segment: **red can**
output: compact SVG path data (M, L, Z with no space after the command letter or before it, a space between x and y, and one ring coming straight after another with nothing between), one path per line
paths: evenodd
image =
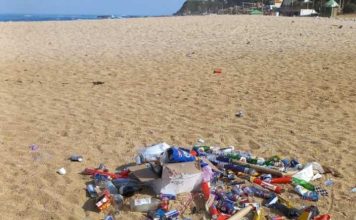
M167 197L163 197L161 201L161 207L164 211L168 211L169 209L169 199Z

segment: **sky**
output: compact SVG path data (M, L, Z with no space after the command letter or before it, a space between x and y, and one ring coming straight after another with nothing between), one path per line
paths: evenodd
M0 0L0 14L18 13L19 14L84 14L88 15L93 14L97 15L100 14L105 15L109 14L120 15L169 15L174 13L181 7L185 0Z

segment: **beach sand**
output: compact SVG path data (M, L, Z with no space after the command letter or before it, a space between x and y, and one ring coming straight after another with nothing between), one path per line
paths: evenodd
M85 191L85 184L90 178L78 174L86 167L95 167L100 163L106 164L111 170L131 162L140 147L163 141L170 144L189 146L202 137L207 144L224 146L233 145L238 149L251 151L254 155L267 157L274 155L297 158L301 163L316 161L335 168L344 174L344 178L336 178L328 175L318 182L322 185L325 180L331 178L334 182L334 187L326 187L330 193L329 197L322 198L317 204L322 213L330 213L334 219L354 219L356 193L350 192L356 183L356 134L356 21L351 19L304 18L247 16L203 16L197 17L146 18L142 19L88 21L0 23L0 143L2 156L0 186L0 219L102 219L105 215L90 211ZM117 219L143 219L142 215L125 211ZM72 154L84 155L84 163L73 163L67 159ZM67 169L67 174L61 177L55 171L63 166ZM29 148L29 144L38 144L39 150L33 153ZM241 110L246 113L242 118L235 117L235 113ZM216 68L222 68L222 74L218 76L212 72ZM307 204L298 198L295 203L300 205ZM103 81L103 85L92 85L96 81Z

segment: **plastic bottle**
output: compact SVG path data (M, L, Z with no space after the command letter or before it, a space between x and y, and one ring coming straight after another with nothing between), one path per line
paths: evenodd
M264 164L267 166L273 166L276 161L277 163L280 159L279 156L272 156L272 157L267 160L266 160Z
M255 196L257 196L261 198L267 199L271 198L275 196L275 194L268 191L263 190L256 187L255 186L251 186L250 188L253 192Z
M203 182L201 185L201 187L204 197L205 200L208 200L210 196L210 187L209 182Z
M240 165L231 164L227 164L223 166L225 167L223 168L234 171L235 172L239 172L248 174L253 176L257 174L257 172L253 169L245 167Z
M118 194L118 190L114 184L110 181L105 181L105 187L110 193L111 194Z
M147 198L140 198L134 199L133 197L130 201L130 207L131 211L138 212L146 212L156 210L161 205L161 201L158 199L153 198L149 197L145 197Z
M276 178L272 178L270 183L275 184L288 184L292 182L292 177L290 176L283 176L285 177Z
M202 177L204 182L210 182L212 178L213 174L212 168L206 163L201 163L202 173Z
M87 187L87 191L90 197L92 198L96 198L98 196L95 190L95 188L92 184L88 184Z
M114 194L113 196L112 194L113 204L113 205L118 212L122 207L124 202L124 199L122 195L118 194Z
M268 189L274 192L279 194L283 192L283 188L279 186L274 185L263 181L262 180L257 178L251 177L251 182L255 183L263 187L264 188Z
M300 179L293 177L292 179L292 183L296 185L302 186L306 189L307 189L311 191L315 191L315 189L314 185L313 185L310 183L301 179Z

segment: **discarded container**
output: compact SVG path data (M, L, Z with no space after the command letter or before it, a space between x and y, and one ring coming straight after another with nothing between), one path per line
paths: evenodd
M86 188L88 193L91 198L96 198L98 196L96 192L95 188L92 184L88 184L87 187L88 188Z
M257 178L251 177L251 182L255 183L263 187L264 188L265 188L279 194L283 192L284 191L282 187L271 184L263 181Z
M176 200L176 195L172 194L160 194L160 199L167 198L169 200Z
M203 182L201 185L201 187L204 197L205 200L209 200L208 199L210 195L210 187L209 182Z
M57 173L61 175L65 175L67 173L65 168L61 167L63 168L58 169L57 172Z
M71 161L78 162L82 162L83 161L83 157L78 155L72 155L70 158Z
M167 150L165 153L163 162L170 163L179 163L195 161L195 157L191 155L189 150L179 147L172 147L168 149Z
M111 196L109 192L107 191L105 191L97 200L95 204L96 206L99 210L99 211L103 211L110 207L111 205Z
M105 181L104 186L105 190L106 188L110 193L111 194L118 194L118 190L114 184L110 181Z
M294 184L299 185L311 191L315 191L315 189L314 185L313 185L310 183L304 180L293 177L292 181L293 183Z
M147 198L140 198L134 199L133 197L130 201L130 207L131 211L138 212L146 212L155 210L161 205L161 201L157 199L149 197L145 197Z
M178 210L173 210L171 211L170 211L166 213L165 214L163 218L163 220L169 220L178 219L179 214L180 214Z
M163 211L168 211L169 209L169 199L165 197L161 199L161 209L165 210Z
M113 196L112 194L113 204L113 205L118 212L119 209L120 211L122 207L124 202L124 197L122 195L118 194L114 194Z

